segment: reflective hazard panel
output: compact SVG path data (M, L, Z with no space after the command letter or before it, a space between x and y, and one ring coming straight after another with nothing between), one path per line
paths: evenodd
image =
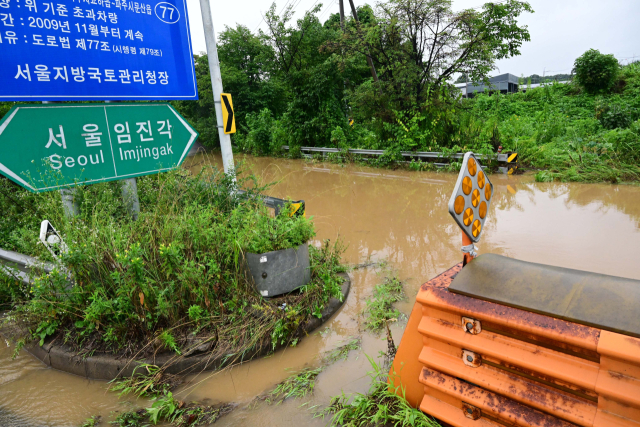
M231 95L225 93L221 93L221 103L223 115L223 129L225 134L231 134L236 132L236 127Z
M461 169L452 195L448 204L449 212L456 222L468 237L475 243L479 241L484 227L493 194L493 185L472 152L468 152L464 156Z
M518 166L518 154L516 153L511 153L508 158L507 161L507 166L508 170L507 175L511 175L517 172Z

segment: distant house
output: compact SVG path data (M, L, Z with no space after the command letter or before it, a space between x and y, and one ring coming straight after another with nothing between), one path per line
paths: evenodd
M520 85L518 77L508 73L489 78L490 85L481 84L469 82L467 83L457 83L453 86L459 88L464 98L473 98L476 92L494 92L499 91L504 94L513 93L520 91L525 92L529 89L553 84L553 81L548 81L544 83L524 84ZM557 83L562 84L570 83L570 80L564 81L557 81Z
M519 84L518 77L512 74L508 73L489 78L490 85L488 86L482 83L475 83L471 82L465 83L458 83L454 85L462 91L463 97L472 98L477 92L492 92L499 91L504 94L518 92Z

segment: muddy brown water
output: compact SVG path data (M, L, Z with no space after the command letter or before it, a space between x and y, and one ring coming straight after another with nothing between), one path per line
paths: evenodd
M461 260L461 233L447 212L447 205L456 176L448 173L393 171L351 165L345 166L296 160L236 156L236 160L244 160L246 168L265 182L279 181L267 193L272 196L306 200L308 215L314 217L318 240L341 238L348 246L344 258L350 264L385 260L404 282L407 298L397 306L404 313L409 313L419 285ZM383 280L382 268L373 266L352 271L352 288L348 300L332 319L296 346L223 372L201 374L175 393L178 399L210 402L236 402L237 409L219 421L219 425L275 426L326 425L329 420L313 417L310 407L326 405L331 397L342 393L365 392L370 383L366 375L371 368L366 355L374 357L387 346L384 338L363 331L361 313L374 285ZM518 176L492 175L495 195L479 248L481 253L492 252L522 260L640 279L638 256L640 252L640 187L591 184L536 183L531 175ZM107 391L106 382L93 381L48 369L24 352L11 361L12 347L1 342L0 351L0 425L78 426L89 416L99 414L106 418L114 412L149 405L148 401L123 398ZM293 372L309 366L316 367L320 354L335 348L352 337L362 337L362 350L350 352L348 359L331 365L319 376L313 395L307 399L286 401L282 405L250 404L255 397L266 392ZM205 162L221 165L219 156L199 156L189 159L187 167L196 170ZM393 338L399 343L405 323L401 320L392 327Z

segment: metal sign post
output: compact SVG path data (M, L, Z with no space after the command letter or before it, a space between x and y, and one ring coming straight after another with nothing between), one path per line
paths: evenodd
M225 132L222 107L221 102L223 89L215 36L209 0L200 0L201 11L202 15L209 66L210 70L217 122L223 165L225 173L235 175L235 166L234 164L230 136Z

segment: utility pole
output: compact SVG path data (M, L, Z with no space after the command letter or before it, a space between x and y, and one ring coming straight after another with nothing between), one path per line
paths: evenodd
M203 22L207 52L212 84L213 95L215 107L218 131L220 142L223 165L225 173L234 175L235 182L235 168L230 138L230 135L224 133L224 129L223 116L221 102L221 93L223 93L223 88L214 29L212 20L209 0L200 0L200 4Z
M367 55L366 55L369 66L370 67L372 76L375 82L378 82L378 78L370 53L368 45L367 46ZM349 1L354 19L355 19L358 30L360 29L360 23L357 14L355 6L353 0L349 0ZM342 0L341 2L341 7L342 5Z
M343 33L345 29L344 23L345 19L344 12L344 0L339 0L340 19L340 23Z

